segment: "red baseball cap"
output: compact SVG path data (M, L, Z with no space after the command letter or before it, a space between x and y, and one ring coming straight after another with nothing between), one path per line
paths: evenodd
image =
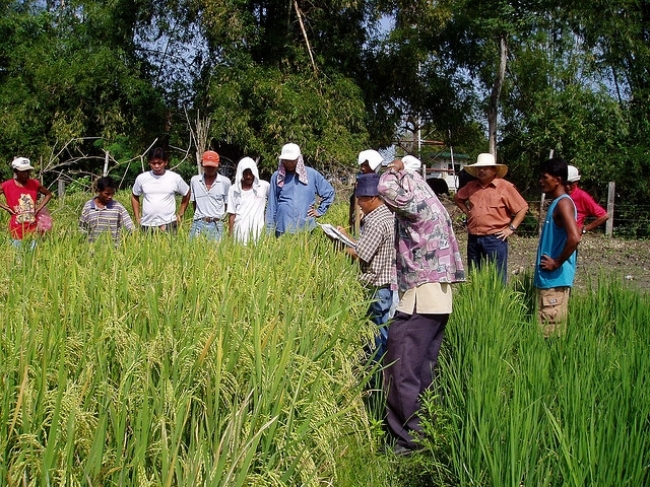
M205 166L217 167L219 166L220 158L218 154L214 151L205 151L202 157L202 165Z

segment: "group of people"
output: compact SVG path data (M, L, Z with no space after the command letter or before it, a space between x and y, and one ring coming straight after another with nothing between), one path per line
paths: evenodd
M581 236L602 224L609 218L606 210L596 203L592 197L578 186L580 175L578 169L558 157L545 162L540 170L540 188L551 200L541 232L533 284L537 287L538 317L546 337L561 333L566 320L569 294L575 273L577 249ZM529 206L513 185L503 179L509 169L503 164L497 164L492 154L480 154L475 164L465 167L466 172L475 178L460 189L454 196L455 203L467 217L468 240L467 257L470 266L479 268L485 263L493 263L505 284L507 277L508 239L522 223ZM595 218L589 224L585 223L588 217Z
M445 328L453 307L452 284L466 279L458 245L448 213L420 174L421 162L411 155L392 161L381 175L382 157L376 150L366 150L359 154L359 169L354 196L363 214L359 238L345 251L360 262L360 279L367 290L371 304L367 315L377 326L374 357L383 358L386 396L386 422L396 441L393 449L396 454L408 454L417 449L421 427L418 415L421 394L431 386ZM560 158L547 160L541 167L539 180L542 191L551 199L540 238L535 268L534 284L537 289L538 319L544 337L557 336L565 331L569 295L575 273L577 249L581 235L607 220L607 213L585 192L577 188L578 170ZM456 192L455 202L467 217L468 240L467 257L470 268L479 268L487 263L494 265L504 283L507 275L508 238L524 220L528 205L513 184L503 179L508 167L497 163L493 154L480 154L475 163L464 168L475 179ZM391 314L392 290L398 290L399 299L395 312ZM589 226L583 225L587 215L597 217ZM350 239L344 227L338 227L339 231Z
M276 235L314 228L316 219L323 215L334 201L334 188L317 170L306 166L299 145L291 143L282 147L277 170L272 174L271 183L260 179L257 164L249 156L239 160L234 183L219 173L220 157L217 152L210 150L203 153L201 160L202 173L192 177L188 185L180 175L168 168L169 160L163 148L154 148L147 157L150 170L137 176L132 188L131 199L133 220L123 205L114 200L117 184L108 176L101 177L95 183L96 196L83 205L78 225L91 242L106 232L117 242L123 232L133 232L138 226L145 232L176 232L191 201L194 212L189 235L191 240L201 235L208 239L219 240L225 233L226 221L229 234L242 243L258 239L265 228ZM15 245L20 246L24 238L39 234L38 222L43 210L53 195L36 179L31 178L33 167L28 158L18 157L12 163L14 177L2 184L0 194L4 194L6 202L0 207L11 214L9 225L12 239ZM182 198L177 212L177 196Z
M357 240L353 239L342 226L337 228L351 243L345 251L360 263L360 278L371 302L369 317L377 327L374 360L383 360L386 397L386 423L395 440L395 454L408 454L420 448L420 395L431 386L445 329L454 305L452 284L465 281L465 271L450 215L419 172L422 163L412 155L391 161L380 175L383 159L376 150L364 150L358 155L359 170L354 196L363 216ZM203 236L218 240L224 233L224 218L227 213L229 233L244 243L259 236L264 229L278 236L315 227L315 219L326 213L334 199L334 188L318 171L306 166L299 146L291 143L282 147L277 168L269 183L260 179L255 161L245 156L238 164L234 183L217 173L221 159L215 151L206 151L202 157L202 174L193 177L188 185L181 176L167 168L168 160L164 151L156 147L149 156L150 171L140 174L133 185L131 200L136 224L146 231L175 232L191 200L195 211L189 237ZM566 321L568 300L576 268L576 251L582 235L607 219L607 215L577 184L579 172L557 157L542 164L539 181L543 192L552 199L540 238L533 281L538 293L538 319L546 338L563 332ZM476 178L458 191L454 201L467 216L468 241L467 258L471 268L493 262L505 282L509 239L523 220L529 206L513 185L503 179L508 167L497 163L492 154L479 154L477 162L464 168ZM27 158L13 160L14 178L1 185L7 203L0 206L11 214L9 225L15 243L37 228L38 215L53 195L30 175L33 168ZM125 208L113 199L116 184L106 176L96 182L97 195L84 205L79 224L92 241L105 231L117 240L122 230L133 231L136 227ZM585 211L593 213L597 220L584 226ZM180 208L176 213L176 194L181 196Z
M277 170L273 173L270 183L260 179L257 164L249 157L245 157L238 162L234 184L218 173L220 158L216 152L209 150L204 153L201 160L202 174L193 176L188 186L178 174L167 168L168 160L162 149L156 148L149 159L150 171L141 174L137 177L132 190L131 200L136 221L147 231L175 231L191 200L194 212L190 235L191 239L201 235L217 241L224 235L224 220L227 213L228 232L243 243L257 239L265 228L277 236L315 227L314 220L324 214L334 201L334 188L317 170L306 166L299 145L290 142L282 147ZM176 194L182 197L177 214L175 200ZM317 195L321 199L315 208Z

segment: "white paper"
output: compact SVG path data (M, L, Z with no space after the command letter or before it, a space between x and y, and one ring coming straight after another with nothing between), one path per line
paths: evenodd
M318 223L318 224L328 236L332 238L341 242L347 246L354 247L355 243L333 226L330 224L322 224Z

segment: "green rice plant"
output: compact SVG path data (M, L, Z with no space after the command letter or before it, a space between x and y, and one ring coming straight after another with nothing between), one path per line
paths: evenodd
M227 239L217 244L188 238L189 222L184 222L178 235L129 235L116 246L106 239L90 246L76 230L76 218L87 195L77 194L54 202L55 229L32 250L0 246L0 310L3 322L0 339L0 485L235 486L403 486L407 485L538 486L636 486L650 484L650 414L648 345L649 297L603 278L571 299L568 333L562 339L543 340L533 314L534 293L529 276L505 288L492 270L470 274L469 283L455 286L454 309L443 346L435 389L422 400L426 453L406 459L374 454L383 434L364 403L364 389L373 371L363 349L373 336L365 315L368 305L352 264L320 231L261 240L257 245L241 246ZM323 218L337 225L347 220L347 205L338 205ZM126 204L128 193L117 195Z
M217 244L187 238L188 224L184 224L177 235L129 235L116 247L106 240L91 245L73 231L54 231L39 242L34 252L1 247L0 258L8 264L0 270L3 287L0 311L6 323L0 335L1 386L0 413L0 483L11 485L212 485L333 485L341 478L363 485L374 473L354 470L360 464L383 464L373 458L373 439L361 394L368 375L362 346L372 337L365 318L367 304L356 278L356 268L319 233L261 239L258 245L240 246L227 239ZM55 220L56 225L76 229L76 214L84 195L58 202L68 221Z
M565 337L549 340L543 338L529 309L533 289L525 283L515 289L501 286L493 273L472 273L470 282L458 290L441 358L439 389L453 426L449 438L451 485L535 485L598 486L644 485L649 481L650 399L647 392L650 363L645 352L649 338L644 329L650 314L649 297L603 279L589 292L571 297L568 333ZM434 418L428 420L431 428L435 428Z

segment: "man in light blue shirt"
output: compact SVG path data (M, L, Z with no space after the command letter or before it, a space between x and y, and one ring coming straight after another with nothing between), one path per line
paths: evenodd
M275 231L276 237L286 233L293 233L305 229L311 230L316 227L315 219L323 215L334 201L335 191L331 184L317 171L310 167L306 167L299 146L293 142L283 146L279 161L278 170L272 175L265 219L267 231ZM316 209L316 196L320 197L320 203Z

